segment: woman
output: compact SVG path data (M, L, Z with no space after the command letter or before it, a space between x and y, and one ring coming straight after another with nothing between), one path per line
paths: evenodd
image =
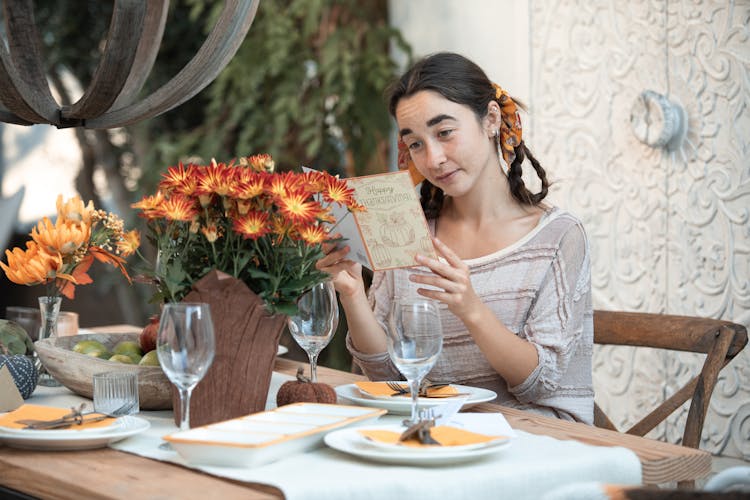
M593 337L589 251L582 224L570 213L542 203L549 187L545 172L524 144L516 104L501 88L492 83L477 65L458 54L440 53L418 61L390 89L390 111L397 121L401 145L408 151L407 162L422 181L421 202L433 234L439 260L416 256L416 267L375 273L368 296L364 289L360 266L346 258L349 248L326 248L327 255L317 263L319 268L331 274L349 323L348 348L369 379L385 380L402 378L388 357L383 326L393 297L422 295L440 302L444 335L443 352L428 378L491 389L498 393L497 403L561 418L591 423L593 419L591 364ZM528 158L542 184L536 195L524 186L521 163Z

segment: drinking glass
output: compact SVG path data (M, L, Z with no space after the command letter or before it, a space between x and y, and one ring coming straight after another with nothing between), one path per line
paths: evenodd
M288 325L291 334L300 347L307 352L310 363L312 383L317 381L316 369L318 355L328 344L334 335L338 322L338 306L334 287L330 281L325 281L314 286L300 297L297 302L298 312L288 317Z
M93 374L93 401L94 411L101 413L120 416L134 414L139 412L138 375L136 371L113 371Z
M442 327L438 305L433 300L416 298L396 299L392 303L388 318L387 339L387 345L390 358L408 382L411 396L411 423L419 422L418 413L418 405L419 387L424 376L431 370L442 350Z
M180 397L180 431L190 429L189 419L190 397L193 389L204 376L213 361L215 350L214 330L209 305L204 303L167 303L163 308L157 336L156 350L161 367L171 382L178 388Z

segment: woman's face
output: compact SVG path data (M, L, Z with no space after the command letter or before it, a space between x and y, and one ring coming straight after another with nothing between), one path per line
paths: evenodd
M500 170L493 135L500 110L496 114L491 106L488 115L480 121L469 107L450 101L435 91L421 91L410 96L401 99L396 108L396 118L401 138L407 146L417 169L434 185L440 188L449 196L458 197L469 193L485 175L495 175Z

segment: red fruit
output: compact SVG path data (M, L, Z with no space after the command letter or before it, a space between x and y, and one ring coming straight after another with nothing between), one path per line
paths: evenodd
M146 353L156 348L156 341L159 324L159 315L155 315L150 318L149 324L145 326L139 336L139 342L142 352Z

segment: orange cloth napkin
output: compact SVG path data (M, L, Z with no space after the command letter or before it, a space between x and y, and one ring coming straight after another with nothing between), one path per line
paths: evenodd
M38 420L52 420L60 418L72 412L70 408L58 408L29 404L25 404L19 408L10 412L0 415L0 427L19 429L26 428L25 424L16 423L17 420L33 419ZM73 425L69 427L55 430L80 430L105 427L115 424L116 418L108 418L100 421L78 425ZM100 414L92 414L88 417L97 416Z
M354 383L361 392L374 396L390 396L394 394L394 390L388 387L386 382L381 382L362 381ZM427 397L450 397L456 395L459 391L454 387L450 385L434 388L428 388L427 393ZM399 385L403 388L408 390L408 383L400 383Z
M480 434L449 426L437 426L430 428L430 436L437 441L443 446L460 446L484 443L506 438L503 436L491 436ZM358 431L362 435L371 440L388 444L399 444L412 447L432 447L438 445L423 444L415 437L406 441L399 442L400 433L386 430L370 429L363 429Z

